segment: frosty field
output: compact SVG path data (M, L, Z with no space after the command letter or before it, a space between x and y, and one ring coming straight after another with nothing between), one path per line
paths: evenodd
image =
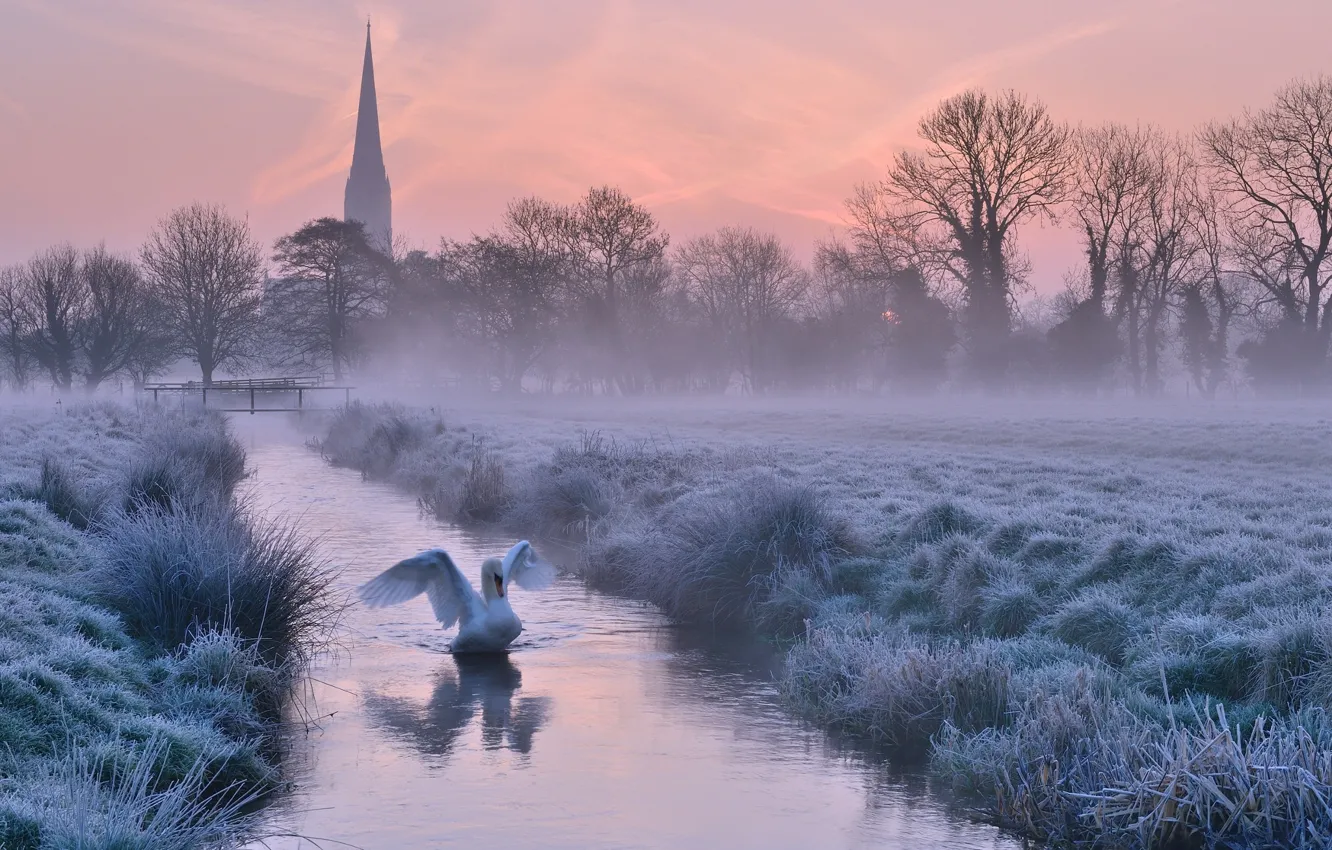
M1040 838L1146 847L1172 838L1190 846L1317 846L1332 828L1332 733L1322 711L1332 698L1329 558L1332 554L1332 512L1327 415L1312 408L1117 408L1113 402L1084 403L1077 411L1045 403L894 409L848 401L716 403L595 400L478 404L422 411L354 406L333 424L321 447L327 458L412 490L440 516L574 541L581 573L656 602L677 617L767 631L791 646L782 684L793 706L820 720L879 739L908 757L927 753L939 775L980 792L994 818Z
M0 410L0 818L0 847L93 847L185 848L232 845L251 831L250 807L282 784L278 761L282 710L313 647L328 630L331 608L324 600L325 572L301 539L282 526L258 521L234 500L234 489L245 473L245 452L216 417L147 415L112 406Z

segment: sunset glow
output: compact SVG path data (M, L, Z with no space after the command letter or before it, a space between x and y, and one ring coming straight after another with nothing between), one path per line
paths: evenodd
M718 226L740 224L777 232L803 256L841 224L842 202L856 183L880 176L894 151L913 144L916 120L941 98L973 85L1024 90L1070 122L1143 121L1182 131L1263 103L1284 82L1323 71L1329 6L1317 0L1286 0L1261 11L1252 4L1131 0L1107 6L1045 2L889 5L840 0L826 3L694 2L396 2L170 3L165 0L54 3L16 0L0 33L0 198L0 263L16 262L56 240L131 250L166 211L193 200L220 201L247 216L266 243L314 217L339 213L351 152L366 15L372 17L385 159L393 185L395 230L422 246L488 229L511 197L532 194L569 202L593 184L615 183L652 209L677 241ZM1062 271L1077 260L1076 243L1059 229L1031 227L1023 235L1040 289L1057 289Z

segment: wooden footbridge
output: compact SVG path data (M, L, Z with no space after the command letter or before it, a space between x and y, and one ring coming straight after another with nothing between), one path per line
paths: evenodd
M330 409L329 405L309 402L324 401L330 392L342 392L342 403L350 404L352 386L325 384L321 377L305 377L257 378L212 381L208 384L192 381L181 383L145 383L140 391L145 397L150 393L154 404L160 404L162 396L178 398L183 405L196 397L201 407L222 412L244 413L277 412L297 413Z

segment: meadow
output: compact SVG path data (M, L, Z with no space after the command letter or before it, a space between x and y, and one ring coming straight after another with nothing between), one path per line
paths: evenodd
M300 682L305 663L331 634L338 606L327 593L330 572L295 530L251 516L234 494L245 473L245 454L220 417L148 414L110 405L0 410L0 754L0 847L17 849L59 847L185 848L234 846L254 834L257 804L285 783L280 768L285 708Z
M527 536L561 538L575 546L575 568L589 579L649 599L679 618L767 633L790 648L781 684L793 707L832 726L879 741L905 759L926 758L939 778L977 794L992 818L1041 840L1101 846L1316 847L1332 836L1332 731L1324 712L1332 698L1332 573L1332 489L1328 489L1328 418L1318 407L1145 407L1113 402L897 406L832 400L746 402L563 400L462 405L428 410L354 404L332 421L317 445L329 461L402 486L442 519L502 526Z

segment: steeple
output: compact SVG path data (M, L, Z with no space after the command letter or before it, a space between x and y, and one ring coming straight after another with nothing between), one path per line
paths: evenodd
M370 35L370 23L367 19L367 33L352 165L346 186L344 202L344 219L358 220L365 224L367 234L383 249L387 250L391 242L391 193L384 163L380 137Z

